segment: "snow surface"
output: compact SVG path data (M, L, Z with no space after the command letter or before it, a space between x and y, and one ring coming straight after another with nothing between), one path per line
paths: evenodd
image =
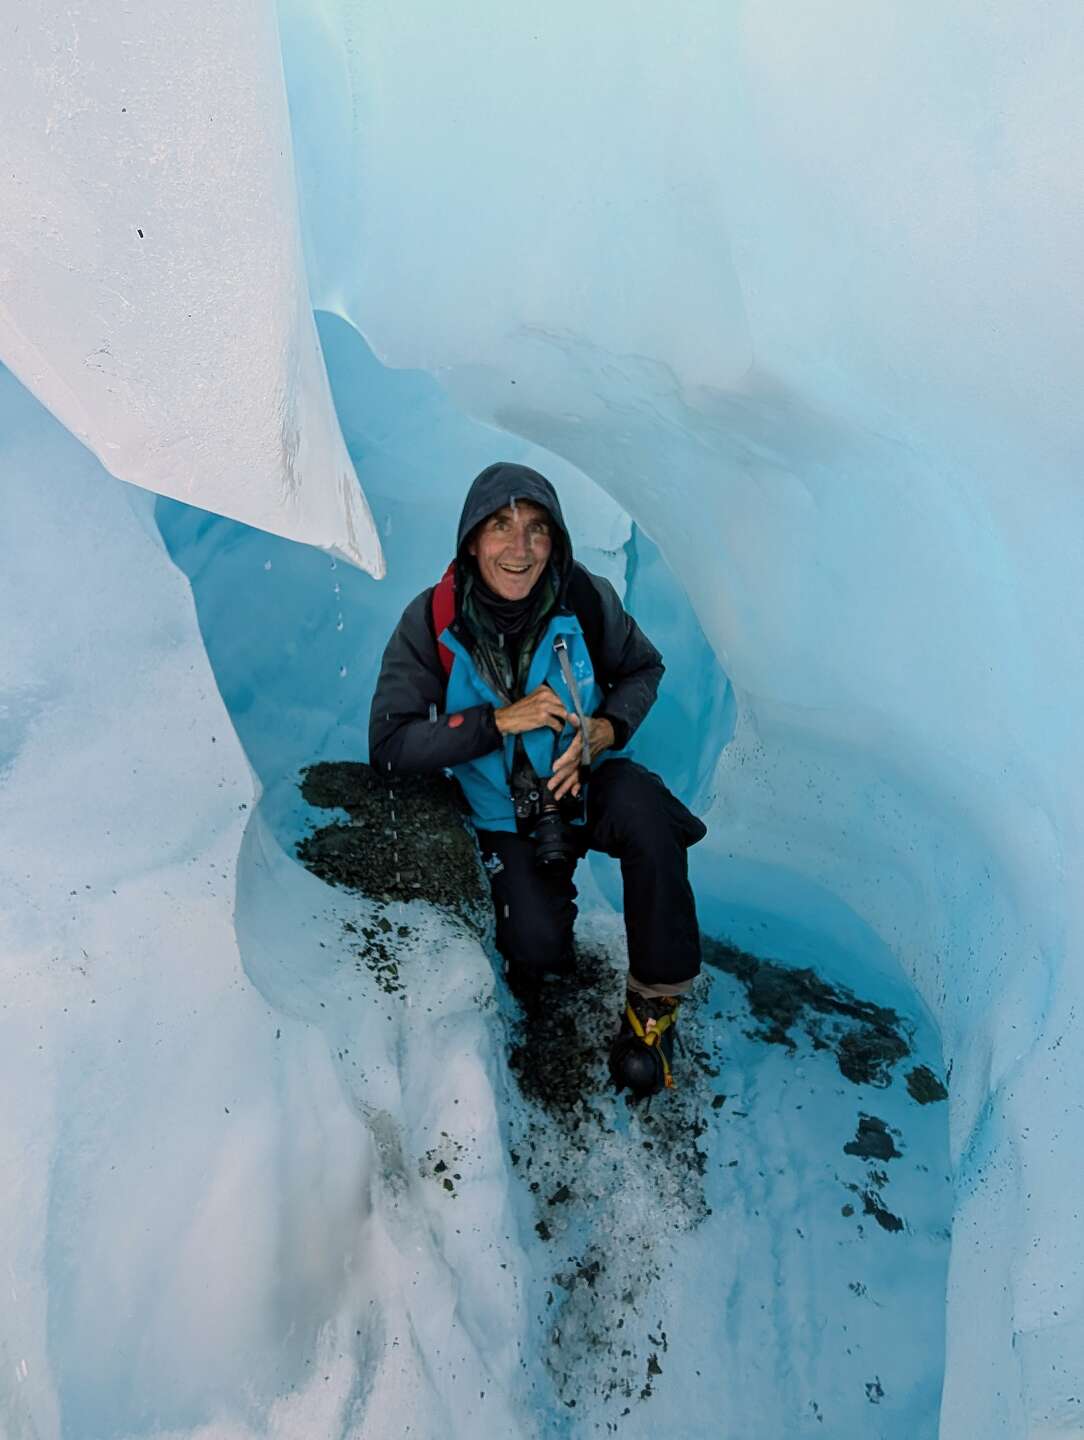
M563 0L540 13L281 3L288 118L270 12L240 0L178 21L155 11L98 17L71 5L1 22L5 57L0 357L104 463L107 474L4 375L0 734L5 1272L0 1418L11 1437L650 1433L680 1413L688 1435L1034 1437L1081 1433L1084 1274L1075 1170L1081 1147L1081 786L1074 721L1082 698L1080 423L1080 11L1066 4L934 7L819 0L785 19L762 5L578 8ZM703 1087L706 1215L679 1215L645 1178L636 1119L598 1146L566 1234L536 1235L538 1199L510 1165L508 1138L533 1122L504 1070L508 1017L484 950L439 916L418 913L410 990L394 1005L362 988L343 926L360 912L288 860L298 764L361 750L367 682L401 602L439 573L465 482L496 456L533 459L566 493L590 562L609 566L674 660L650 745L668 776L707 807L711 834L693 858L705 929L834 977L910 1018L919 1053L936 1066L933 1018L950 1074L949 1138L899 1090L851 1095L812 1046L790 1056L750 1042L732 981L713 972L694 1021L720 1075ZM379 567L377 544L334 418L300 268L291 140L308 277L344 428L393 562L384 588L313 551L160 501L163 549L149 503L113 475ZM839 1193L865 1173L841 1152L859 1111L876 1107L906 1138L892 1181L905 1231L842 1216ZM631 1292L629 1370L653 1389L628 1408L606 1393L593 1324ZM598 1296L570 1260L663 1232L667 1248ZM611 869L585 876L585 930L619 962ZM579 1337L558 1365L547 1311L556 1273L562 1332ZM946 1296L943 1173L951 1164L955 1205ZM433 1179L442 1144L461 1169L456 1197ZM571 1165L556 1131L539 1164Z

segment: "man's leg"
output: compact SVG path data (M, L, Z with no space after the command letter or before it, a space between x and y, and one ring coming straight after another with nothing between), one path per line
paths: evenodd
M587 822L591 847L616 857L621 863L630 968L629 989L648 995L677 995L687 990L700 970L699 930L693 894L688 878L687 849L706 835L706 827L668 790L659 777L632 761L616 759L603 764L591 776L587 789Z
M552 868L536 865L534 840L517 834L477 830L483 864L489 878L495 913L497 947L508 963L510 979L535 982L548 973L570 973L572 966L572 936L577 911L571 870L552 873Z

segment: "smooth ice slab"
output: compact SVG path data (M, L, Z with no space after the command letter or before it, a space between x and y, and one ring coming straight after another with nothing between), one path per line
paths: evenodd
M0 113L5 153L0 182L0 357L115 476L273 532L327 548L379 575L383 568L380 546L335 418L301 264L291 146L274 12L263 0L235 0L179 10L158 6L80 8L49 0L31 18L15 6L0 13L0 49L5 61Z

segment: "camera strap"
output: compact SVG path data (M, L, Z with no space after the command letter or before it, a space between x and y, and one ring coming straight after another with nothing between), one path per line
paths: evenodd
M581 763L585 766L589 766L591 762L591 755L588 723L583 708L581 696L570 663L567 643L564 636L558 635L552 644L561 670L572 699L574 709L580 724L580 731L582 739Z

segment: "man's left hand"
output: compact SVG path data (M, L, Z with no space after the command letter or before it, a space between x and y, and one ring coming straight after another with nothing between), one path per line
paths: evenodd
M574 796L578 796L581 789L579 774L583 748L578 717L573 717L572 723L577 732L568 746L556 760L551 778L546 783L553 799L559 800L570 792ZM587 722L589 732L590 752L592 760L607 748L611 748L615 741L615 734L611 722L603 717L590 717Z

